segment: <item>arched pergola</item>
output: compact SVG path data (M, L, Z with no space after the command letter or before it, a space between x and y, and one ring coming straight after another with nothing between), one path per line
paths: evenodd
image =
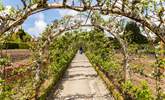
M157 15L158 18L160 23L157 25L150 19L141 13L136 7L132 9L129 7L133 7L137 5L130 5L134 1L126 3L126 1L124 0L115 0L114 2L108 1L110 0L105 0L101 2L98 0L96 0L96 4L92 4L92 3L85 0L80 0L81 4L80 5L76 5L68 4L70 2L66 0L61 0L63 1L59 3L57 2L53 2L49 3L48 0L38 0L38 1L34 3L30 3L24 0L21 0L24 6L23 8L17 11L15 16L1 16L0 14L0 22L1 20L0 29L0 36L4 34L6 32L13 29L19 25L21 25L29 16L39 12L51 9L67 9L74 10L80 12L90 11L91 12L98 11L103 15L107 15L111 16L111 14L118 16L123 16L131 19L139 23L154 33L165 43L164 36L163 38L165 31L165 22L163 18L159 15ZM123 31L119 31L117 30L112 32L112 28L113 29L118 27L114 27L106 25L101 25L97 23L93 23L89 25L83 24L81 24L81 21L76 23L72 24L69 23L71 17L68 17L68 19L61 19L64 20L68 20L65 24L67 25L62 27L60 27L61 23L55 21L52 25L48 26L47 30L45 31L45 35L47 35L46 39L43 39L46 41L41 41L38 50L39 58L38 58L33 62L36 66L36 80L40 82L40 72L42 64L46 58L47 57L49 56L46 49L56 37L66 31L77 29L84 26L100 28L101 29L107 31L113 35L117 40L122 48L122 52L124 57L123 63L124 63L123 67L124 71L124 79L127 80L129 76L128 71L129 71L128 62L128 58L127 47L124 40L118 35ZM39 91L40 85L36 87L36 92ZM163 7L162 13L164 14L164 5L160 6ZM109 5L106 3L110 3ZM153 13L157 13L156 11ZM40 38L44 38L46 37L42 37ZM42 61L37 61L40 60Z
M102 14L115 14L127 17L140 23L149 29L154 33L165 43L165 42L161 34L165 33L164 22L165 24L163 17L159 15L165 14L164 13L164 7L162 3L164 3L161 1L159 2L162 9L160 13L156 15L159 18L156 20L159 20L159 25L157 25L151 20L153 19L148 20L150 19L146 17L139 11L143 11L145 9L139 10L136 9L136 5L141 4L139 3L143 4L143 2L136 2L134 5L132 0L132 2L121 0L115 0L114 2L106 0L102 1L96 0L96 4L92 4L92 1L90 0L88 1L84 0L80 0L81 4L79 5L74 5L70 3L68 4L69 1L65 0L62 0L60 3L56 2L49 3L48 0L37 0L37 1L33 3L22 0L21 0L24 6L21 10L16 11L17 13L17 14L14 19L11 17L6 17L0 16L0 17L2 21L0 32L0 34L2 34L7 31L21 24L31 15L45 10L52 9L68 9L77 11L82 12L89 10L93 10L91 11L97 10L102 12ZM153 5L158 2L156 2L152 1ZM4 22L6 21L11 21L10 23ZM153 13L158 13L154 10L155 12ZM140 7L142 6L144 5L140 5ZM131 8L132 6L132 10Z

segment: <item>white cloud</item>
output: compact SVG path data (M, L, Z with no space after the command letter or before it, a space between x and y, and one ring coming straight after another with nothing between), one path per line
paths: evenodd
M63 16L69 15L74 16L78 14L78 12L73 10L61 9L63 10L59 10L60 17L65 17Z
M44 19L44 14L42 13L40 13L34 16L35 18L34 26L29 28L29 29L26 31L32 35L38 37L36 36L40 36L38 35L43 32L45 29L47 25L47 24Z

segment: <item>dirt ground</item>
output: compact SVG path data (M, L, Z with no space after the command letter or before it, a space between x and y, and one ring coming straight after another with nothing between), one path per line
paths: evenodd
M7 55L7 56L11 57L12 62L15 62L29 58L30 55L31 57L31 53L30 50L26 49L10 49L6 50L0 50L0 57L2 55L3 56Z
M148 75L152 77L147 77L143 75L141 75L138 73L133 73L131 74L131 78L134 84L137 85L142 81L144 81L144 80L148 82L148 85L151 90L153 94L156 94L156 81L154 77L150 75L153 73L154 69L154 64L156 60L155 59L153 55L144 55L144 54L140 56L138 55L131 55L129 61L130 68L135 68L135 67L139 68L143 68L144 69L144 73L147 75ZM160 80L160 85L164 93L165 91L165 77L162 77L161 82ZM122 63L122 58L123 58L121 53L116 53L115 56L117 60L121 63Z
M13 72L16 68L17 69L24 67L28 67L31 63L31 60L29 59L31 55L30 51L25 49L16 49L12 50L4 50L0 51L0 55L4 56L6 55L10 57L11 59L11 64L6 66L5 65L5 70L6 78L8 78L9 76L10 80L16 79L14 78L13 77L17 77L17 75L16 75L12 77L11 76L10 74L12 74L12 70ZM0 67L0 73L3 74L4 72L4 67Z

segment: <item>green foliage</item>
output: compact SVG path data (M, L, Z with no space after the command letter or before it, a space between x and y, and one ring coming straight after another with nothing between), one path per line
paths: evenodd
M30 47L29 42L30 42L32 38L28 33L24 32L24 30L23 29L19 29L18 32L11 34L11 36L8 36L5 43L0 43L0 48L5 49L29 49Z
M67 35L60 37L54 40L54 42L50 48L51 50L50 54L51 52L51 58L50 58L52 63L52 67L54 71L54 73L59 72L60 72L60 71L62 67L62 66L66 66L73 56L76 50L77 50L74 44L74 41L72 41L74 37L75 36L70 35Z
M32 4L38 3L38 2L42 0L32 0Z
M18 32L14 33L13 33L11 37L8 37L8 41L22 42L28 42L33 38L31 36L22 29L19 29Z
M11 90L12 88L8 85L4 85L5 81L5 80L0 79L0 100L12 100L11 97L12 93L13 94L15 93Z
M19 43L19 49L29 49L30 47L30 45L26 43Z
M5 49L29 49L30 45L29 47L29 44L25 43L21 43L13 42L9 42L1 44L0 48Z
M139 87L141 88L137 89L137 91L136 96L137 100L152 100L153 98L151 92L151 91L148 86L146 81L142 81Z
M79 35L80 38L79 43L84 44L83 46L89 59L90 59L91 63L95 64L96 66L98 65L102 67L112 78L113 76L113 80L117 80L118 83L120 81L122 76L121 75L122 70L119 63L115 58L114 55L114 48L119 48L121 47L117 44L113 44L115 41L115 39L105 37L103 33L101 31L95 30L96 31L87 32L80 34ZM153 97L149 88L146 82L141 82L138 86L134 86L132 82L131 81L127 81L127 82L122 84L121 86L122 90L125 95L126 100L131 100L129 99L133 98L136 100L152 100L153 98ZM142 44L140 45L134 42L134 44L130 44L129 51L130 52L135 52L139 49L143 49L144 48ZM143 73L143 72L144 71L140 72Z
M0 0L0 11L4 10L4 6L3 5L2 0Z
M142 44L148 43L148 42L147 38L143 35L142 35L138 26L135 22L129 21L131 22L127 22L124 33L124 37L127 41L127 42L131 44L131 43Z
M3 43L1 48L4 49L15 49L19 48L19 44L17 43Z
M146 81L142 81L138 86L134 86L132 82L130 81L126 81L126 82L122 84L122 89L124 93L126 96L125 96L127 99L130 98L131 95L134 99L135 97L135 100L153 100L153 95L152 97L151 91L148 86Z
M159 67L165 69L165 59L159 59L158 65L161 66Z
M10 62L10 58L8 57L3 57L5 58L0 58L0 63L1 67L2 65L6 65Z
M10 95L13 94L13 91L12 91L10 86L8 85L3 85L5 84L5 80L1 79L2 75L2 73L0 73L0 100L11 100ZM5 67L2 65L6 65L10 63L10 61L9 57L3 57L5 58L0 58L0 67Z
M109 37L110 44L112 45L114 49L120 49L121 47L117 39L115 38Z
M128 51L130 54L133 53L137 53L138 47L140 45L134 44L130 44L128 50Z
M90 32L86 32L79 34L80 40L79 38L79 43L81 43L80 45L84 44L83 45L84 49L85 49L86 53L91 61L93 63L99 65L106 71L115 76L117 76L116 73L117 72L119 72L119 64L113 56L114 56L114 51L113 47L114 48L111 44L112 43L107 36L106 38L105 35L102 31L96 30L94 30Z
M51 90L56 83L57 85L57 83L64 73L65 69L66 70L73 58L76 53L77 49L77 46L75 44L75 36L74 36L70 34L65 34L67 35L64 35L55 39L49 49L50 50L49 54L50 52L50 62L51 62L48 68L49 69L44 70L41 76L42 76L43 81L44 80L48 77L53 77L53 81L43 93L39 98L39 100L45 100L46 96Z

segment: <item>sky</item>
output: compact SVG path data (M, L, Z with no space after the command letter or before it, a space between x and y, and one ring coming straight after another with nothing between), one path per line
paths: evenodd
M36 37L40 36L40 35L45 29L48 24L52 23L52 21L60 19L64 16L67 15L73 15L73 16L78 14L78 12L72 10L60 9L50 9L52 10L48 10L41 12L40 12L36 14L29 16L22 25L22 27L24 30L24 31L28 33L34 37ZM15 8L17 8L23 6L21 2L21 0L2 0L5 7L6 6L11 6ZM88 27L83 27L85 28L81 28L86 30L88 31L92 29ZM102 17L105 19L109 19L109 17L105 16ZM83 18L84 22L83 20L84 24L86 22L86 18ZM89 21L85 24L90 24L90 20L87 20ZM95 4L95 0L93 0L93 3L91 4ZM53 0L49 0L49 2L55 1ZM78 4L79 6L79 3L75 3Z
M22 24L22 28L31 35L35 37L39 37L37 36L41 35L39 34L43 32L48 24L52 23L53 20L57 19L57 20L66 15L76 15L78 12L72 10L68 10L54 9L50 9L52 10L48 10L32 15L26 19L26 21ZM21 7L22 5L21 1L19 0L3 0L4 7L5 6L13 6L15 8ZM53 0L49 0L51 1Z

